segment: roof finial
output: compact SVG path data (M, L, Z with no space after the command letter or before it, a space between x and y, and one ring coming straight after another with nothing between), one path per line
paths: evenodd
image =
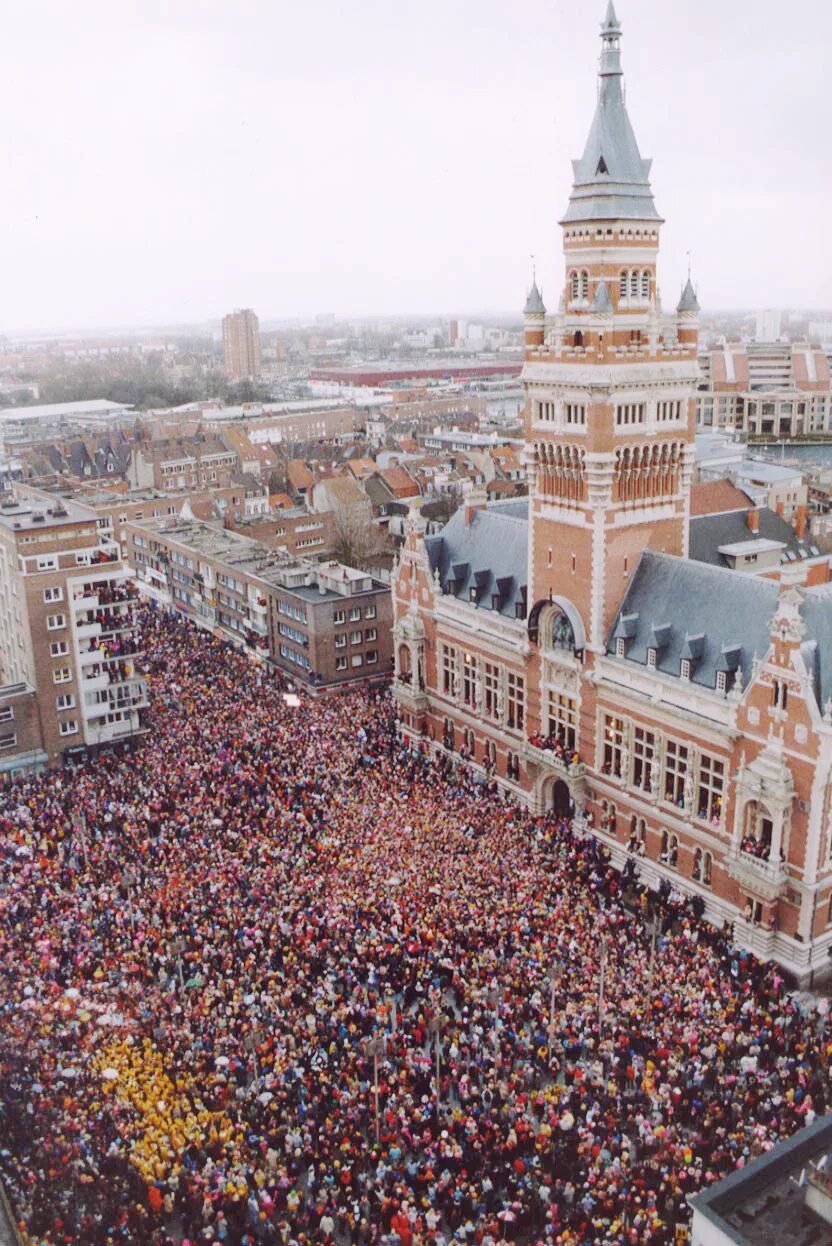
M602 25L602 38L619 38L622 32L622 29L615 10L614 4L614 0L609 0L605 19Z

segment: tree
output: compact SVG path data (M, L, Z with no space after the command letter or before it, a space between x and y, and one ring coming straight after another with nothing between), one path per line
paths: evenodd
M335 555L338 560L348 566L364 570L376 559L392 550L389 534L373 522L370 508L357 504L341 504L332 512L335 532Z

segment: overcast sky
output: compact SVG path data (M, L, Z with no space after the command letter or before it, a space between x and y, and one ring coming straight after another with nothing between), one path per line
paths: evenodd
M520 309L534 252L545 294L561 285L560 218L570 191L571 158L580 155L594 110L599 26L606 0L316 0L75 0L3 0L3 37L0 43L0 180L4 224L0 257L0 333L28 328L204 321L238 305L253 306L264 320L317 313L468 313ZM677 295L689 251L705 308L772 305L822 307L832 304L828 53L832 42L832 3L815 0L619 0L629 108L643 154L654 158L653 183L658 209L665 217L661 282L667 306Z

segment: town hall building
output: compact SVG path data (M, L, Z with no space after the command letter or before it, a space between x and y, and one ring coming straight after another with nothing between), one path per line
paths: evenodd
M396 646L395 690L403 735L413 745L465 759L530 808L571 817L609 846L618 867L634 856L643 878L700 895L710 921L735 923L736 939L762 957L777 959L804 981L828 966L832 941L832 588L807 584L805 566L784 562L776 576L745 574L691 556L691 500L698 373L698 299L689 279L673 315L662 314L657 278L661 226L650 183L650 161L642 158L625 105L621 64L621 28L611 1L604 21L596 112L562 223L565 266L557 313L549 316L535 281L525 307L525 431L529 497L490 505L473 493L441 532L432 536L414 507L393 584ZM755 536L749 532L742 559L753 564Z

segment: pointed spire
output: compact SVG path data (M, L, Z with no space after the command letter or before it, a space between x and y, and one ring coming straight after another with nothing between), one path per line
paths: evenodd
M655 207L649 178L652 161L642 158L625 105L620 43L622 32L613 1L610 0L601 30L602 46L597 107L582 159L573 162L574 185L567 212L561 224L622 218L632 220L661 222Z
M609 0L606 16L602 26L602 38L620 37L622 33L622 29L616 14L613 0Z
M699 312L701 309L690 275L689 275L677 308L677 313L694 312Z
M533 280L532 286L529 292L524 310L524 314L529 315L545 315L546 309L535 279Z

